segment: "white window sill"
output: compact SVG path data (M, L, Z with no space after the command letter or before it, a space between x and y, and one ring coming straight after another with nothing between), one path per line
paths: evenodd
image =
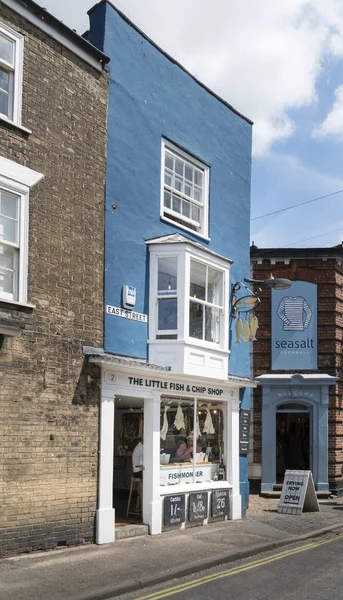
M164 221L191 234L206 241L211 241L211 238L200 233L189 228L185 225L183 225L171 219L168 219L165 215L161 215L160 217L162 221Z
M207 481L209 482L194 483L190 483L170 485L160 486L160 496L171 495L196 491L210 491L220 489L232 489L232 485L227 481Z
M180 345L186 345L195 347L200 348L205 350L209 350L224 354L230 354L231 352L228 347L220 347L219 345L201 340L190 338L185 339L163 339L147 340L148 344L161 344L169 343L175 345L179 344Z
M1 304L5 303L11 305L26 308L35 309L36 307L36 305L29 303L16 301L14 300L10 300L7 298L2 298L0 295L0 302Z
M0 124L4 124L19 130L23 132L28 134L32 134L32 131L29 129L12 121L1 115L0 116Z

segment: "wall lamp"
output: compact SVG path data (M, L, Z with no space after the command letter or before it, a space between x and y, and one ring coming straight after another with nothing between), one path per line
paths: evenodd
M292 283L290 280L282 278L274 278L272 274L268 280L256 280L248 278L244 278L244 282L237 282L232 285L231 305L232 313L232 317L236 319L237 312L252 312L261 302L260 296L262 293L262 287L279 290L288 289ZM243 288L249 293L241 298L237 298L238 291ZM253 286L258 286L255 290L251 290L245 283L247 283Z

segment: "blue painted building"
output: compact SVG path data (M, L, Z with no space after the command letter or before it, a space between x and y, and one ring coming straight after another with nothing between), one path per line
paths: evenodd
M130 450L125 422L126 412L145 415L136 421L137 433L144 431L144 477L143 496L143 521L149 525L151 533L157 533L167 525L160 516L168 486L160 476L159 443L168 446L166 470L177 463L175 430L181 443L189 432L199 440L199 452L190 459L194 489L210 495L223 481L231 494L227 517L236 518L244 514L248 498L247 457L239 456L238 441L239 407L249 407L250 368L248 343L235 344L230 309L232 283L242 280L250 271L249 246L251 153L252 123L192 76L107 1L102 1L90 11L89 40L111 58L108 121L108 151L105 214L105 344L103 352L90 351L90 360L102 366L104 406L115 394L116 402L102 414L102 423L114 421L113 432L107 429L100 441L102 456L107 455L110 464L111 440L116 454ZM110 491L100 483L98 522L98 541L108 541L115 506L109 506ZM187 426L177 429L173 420L180 407ZM212 473L197 477L199 458ZM181 469L174 477L180 483L173 491L183 494ZM111 467L105 460L100 465L100 481ZM220 460L226 464L224 479L217 480ZM154 379L158 389L147 389ZM209 492L203 481L211 481ZM187 517L178 524L187 525Z

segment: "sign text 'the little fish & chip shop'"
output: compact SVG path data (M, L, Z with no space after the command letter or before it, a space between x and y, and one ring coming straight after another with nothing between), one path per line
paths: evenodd
M129 310L123 309L119 307L115 307L108 305L106 307L106 312L109 314L120 317L140 322L147 323L148 319L147 315Z
M128 377L128 381L129 385L138 386L147 388L151 388L160 390L164 390L182 392L188 392L196 394L202 394L219 397L223 395L224 391L223 389L189 384L170 381L166 381L154 379L150 379L138 377Z

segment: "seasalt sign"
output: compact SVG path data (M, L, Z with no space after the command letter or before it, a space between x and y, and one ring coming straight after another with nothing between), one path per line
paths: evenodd
M129 385L142 387L181 392L190 392L196 394L205 394L213 396L221 396L224 392L224 390L219 388L210 387L187 384L177 382L143 378L137 377L128 377L128 381Z

